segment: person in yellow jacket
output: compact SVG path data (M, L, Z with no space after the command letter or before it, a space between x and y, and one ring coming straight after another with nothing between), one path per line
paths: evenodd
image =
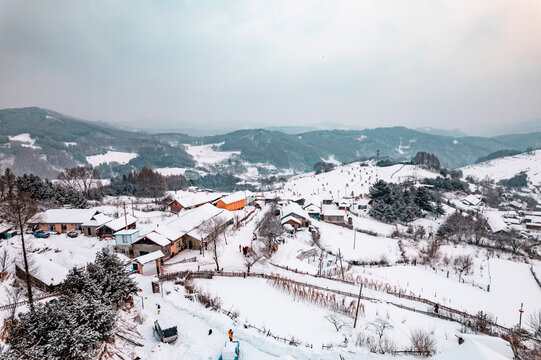
M230 328L228 331L229 340L232 341L233 341L233 332Z

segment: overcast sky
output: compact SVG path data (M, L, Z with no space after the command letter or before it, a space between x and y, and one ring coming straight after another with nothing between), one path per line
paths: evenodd
M184 127L213 127L285 125L309 125L323 121L366 127L400 125L471 129L541 117L541 0L515 0L337 1L54 1L0 0L0 108L30 106L40 106L78 117L115 123L129 122L135 126Z

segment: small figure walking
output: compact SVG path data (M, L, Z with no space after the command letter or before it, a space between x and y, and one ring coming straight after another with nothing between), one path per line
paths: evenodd
M161 307L158 303L157 305L157 311L158 315L160 315Z
M436 314L438 313L439 309L439 305L437 304L435 304L434 310Z
M239 252L242 252L242 247L239 243Z
M229 329L228 333L229 339L232 343L233 340L233 333L232 329Z

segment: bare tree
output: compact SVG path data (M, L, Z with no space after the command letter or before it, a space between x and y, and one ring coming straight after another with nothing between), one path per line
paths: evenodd
M7 169L2 177L5 188L5 194L0 200L1 211L0 212L6 220L19 230L22 248L23 257L28 300L30 305L30 309L33 313L34 308L31 281L30 277L28 256L24 237L25 233L24 231L27 225L36 214L38 210L37 203L27 194L18 189L15 176L9 169Z
M0 277L4 274L11 265L13 261L12 260L6 246L4 246L0 252Z
M247 272L249 275L252 266L257 263L262 259L262 256L260 252L253 247L252 246L252 251L245 257L244 262L247 268Z
M372 331L378 338L378 346L381 353L385 353L386 347L387 349L386 343L384 340L384 336L386 331L392 329L393 325L389 322L381 318L377 318L376 320L367 324L366 329Z
M541 309L540 309L533 313L532 313L528 319L528 325L534 333L536 337L541 339Z
M216 266L216 271L220 271L219 261L220 259L220 246L222 241L221 236L224 232L226 228L226 224L224 220L218 217L214 217L206 222L200 227L202 231L207 234L205 240L209 249L210 249L212 256Z
M328 314L330 315L325 316L325 319L329 321L335 328L338 333L342 327L343 328L345 325L345 324L337 315L333 314Z
M462 256L457 256L454 261L454 265L457 270L462 274L464 273L468 275L469 271L473 264L473 260L471 256L472 255L460 255Z
M424 355L429 356L436 352L436 342L433 335L428 331L420 329L415 329L410 331L410 336L411 346L412 350L424 353Z
M276 210L276 206L272 206L266 213L257 230L260 237L262 238L265 245L265 255L270 258L274 250L276 242L276 238L283 233L283 229L281 225L278 217L274 215Z
M95 182L99 180L100 178L98 171L92 167L78 166L80 167L68 168L64 169L66 170L61 171L57 178L63 186L79 191L88 196L90 190Z
M21 301L24 295L23 294L23 290L16 281L12 286L7 289L6 294L7 292L8 303L11 304L15 304ZM15 317L16 312L17 308L13 307L14 308L10 309L10 315L9 313L8 319L13 320Z

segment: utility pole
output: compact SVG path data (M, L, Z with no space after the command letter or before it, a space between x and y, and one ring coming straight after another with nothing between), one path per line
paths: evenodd
M353 248L355 251L356 241L356 232L357 232L355 228L353 228L354 232L354 241Z
M521 329L522 314L524 313L523 307L523 303L521 303L521 306L519 311L520 315L519 320L519 333Z
M342 262L342 258L340 248L339 249L339 257L341 269L342 278L344 281L344 271Z
M131 201L132 215L134 217L135 217L134 210L134 203L132 199Z
M354 324L354 328L356 328L357 321L359 308L360 306L361 295L362 295L363 284L361 283L360 291L359 293L357 305L356 310Z
M125 230L128 230L127 213L126 212L126 205L127 204L123 203L124 214L125 222Z

